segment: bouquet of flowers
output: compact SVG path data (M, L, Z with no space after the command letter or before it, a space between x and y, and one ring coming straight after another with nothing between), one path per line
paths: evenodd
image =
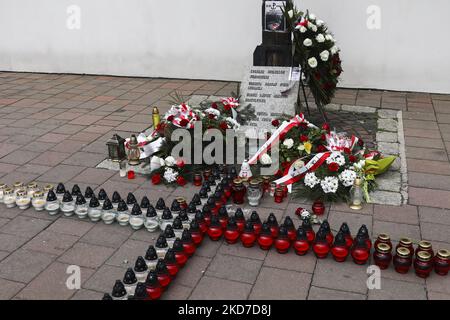
M280 168L277 175L287 174L291 168L295 167L295 170L305 167L304 172L295 187L295 195L315 200L319 199L333 201L340 199L347 200L356 177L363 179L363 189L366 201L370 203L369 192L376 187L375 176L386 171L395 159L395 157L383 157L377 150L367 150L363 141L354 136L349 137L344 133L332 132L329 125L325 124L320 128L306 122L301 122L286 133L280 135L279 140L281 144L280 149ZM281 121L277 120L272 123L278 127Z
M211 129L217 129L224 132L228 129L236 130L249 119L254 115L250 107L245 108L241 108L239 112L236 110L240 105L238 99L233 97L222 98L218 101L206 102L197 107L190 106L187 103L181 102L172 106L155 129L151 135L153 139L163 138L164 145L154 154L150 161L152 183L157 184L162 183L184 185L188 177L193 171L193 165L186 165L184 159L176 159L171 156L171 152L176 142L171 141L172 131L179 128L193 130L197 125L202 124L202 134Z

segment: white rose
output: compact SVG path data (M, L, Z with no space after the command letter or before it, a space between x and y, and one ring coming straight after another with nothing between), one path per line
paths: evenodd
M308 38L307 38L303 41L303 45L307 47L310 47L312 44L312 40Z
M305 33L307 30L308 29L303 26L302 25L299 29L301 33Z
M316 68L318 64L318 63L315 57L310 58L308 59L308 63L311 68Z
M320 27L324 25L324 21L322 20L317 20L316 23L317 26Z
M174 157L170 156L166 157L165 161L165 165L170 167L175 165L175 161L176 162Z
M272 163L272 160L270 156L266 153L262 155L260 159L261 164L266 165L268 165Z
M333 46L330 50L333 55L337 53L339 50L337 46Z
M291 138L284 140L283 145L288 149L292 148L294 143L293 139L289 139Z
M315 20L316 18L315 14L309 14L309 20Z
M329 55L329 54L328 50L325 50L320 53L320 57L322 61L328 61Z
M322 43L325 41L325 38L323 34L320 34L316 36L316 38L317 42Z
M294 14L293 10L289 10L291 11L288 11L288 16L292 19Z
M326 40L330 41L334 41L334 38L331 36L333 35L327 34L325 37Z

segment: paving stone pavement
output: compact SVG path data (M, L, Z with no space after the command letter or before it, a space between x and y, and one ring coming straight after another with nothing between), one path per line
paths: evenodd
M110 193L117 189L123 195L131 191L140 197L146 194L153 201L162 196L168 200L180 195L190 196L197 190L191 186L175 189L152 185L142 177L130 181L119 178L116 172L94 168L105 157L107 140L116 132L125 136L146 129L151 122L151 107L157 105L162 113L169 109L170 94L176 89L184 95L225 96L236 90L237 83L226 82L73 75L0 72L0 181L9 184L15 181L78 184L83 188L90 185L97 190L104 188ZM144 230L136 231L116 225L95 224L75 218L53 217L31 210L7 209L1 204L0 214L0 299L100 299L104 292L110 291L115 280L122 278L125 271L157 236ZM400 275L390 269L382 273L381 290L368 290L366 269L349 261L339 264L330 259L318 261L312 254L299 258L292 252L280 256L273 249L269 252L206 240L165 294L163 299L450 299L450 277L440 277L434 274L425 281L412 274ZM403 110L409 182L409 204L404 206L368 205L360 212L353 212L344 204L327 204L326 214L334 231L346 220L353 232L364 222L374 237L379 232L389 232L395 242L402 236L433 241L435 248L450 248L450 148L450 95L366 90L339 89L333 102L348 110L355 106L369 112L373 108L380 108L379 118L388 118L398 110ZM279 219L290 214L299 206L311 206L297 199L291 199L278 207L266 198L258 210L263 218L273 211ZM81 290L66 289L67 267L73 264L81 266ZM387 133L394 130L395 123L382 121ZM384 141L395 140L383 131Z

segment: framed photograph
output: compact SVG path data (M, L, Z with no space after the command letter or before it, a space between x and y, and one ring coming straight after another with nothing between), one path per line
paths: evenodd
M286 32L286 21L282 11L286 3L285 1L265 1L265 14L264 27L265 31L278 32Z

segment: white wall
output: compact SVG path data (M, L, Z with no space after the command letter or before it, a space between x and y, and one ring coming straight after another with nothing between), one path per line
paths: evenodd
M261 41L260 0L0 0L0 70L18 71L84 73L138 76L233 80L242 79L247 66L251 64L253 50ZM303 9L309 8L320 18L328 23L341 47L344 71L341 86L450 93L450 42L448 41L450 2L446 0L425 1L421 0L297 0L299 7ZM366 28L367 7L374 4L381 7L381 30L370 30ZM66 27L67 7L74 4L81 8L81 30L70 30Z

